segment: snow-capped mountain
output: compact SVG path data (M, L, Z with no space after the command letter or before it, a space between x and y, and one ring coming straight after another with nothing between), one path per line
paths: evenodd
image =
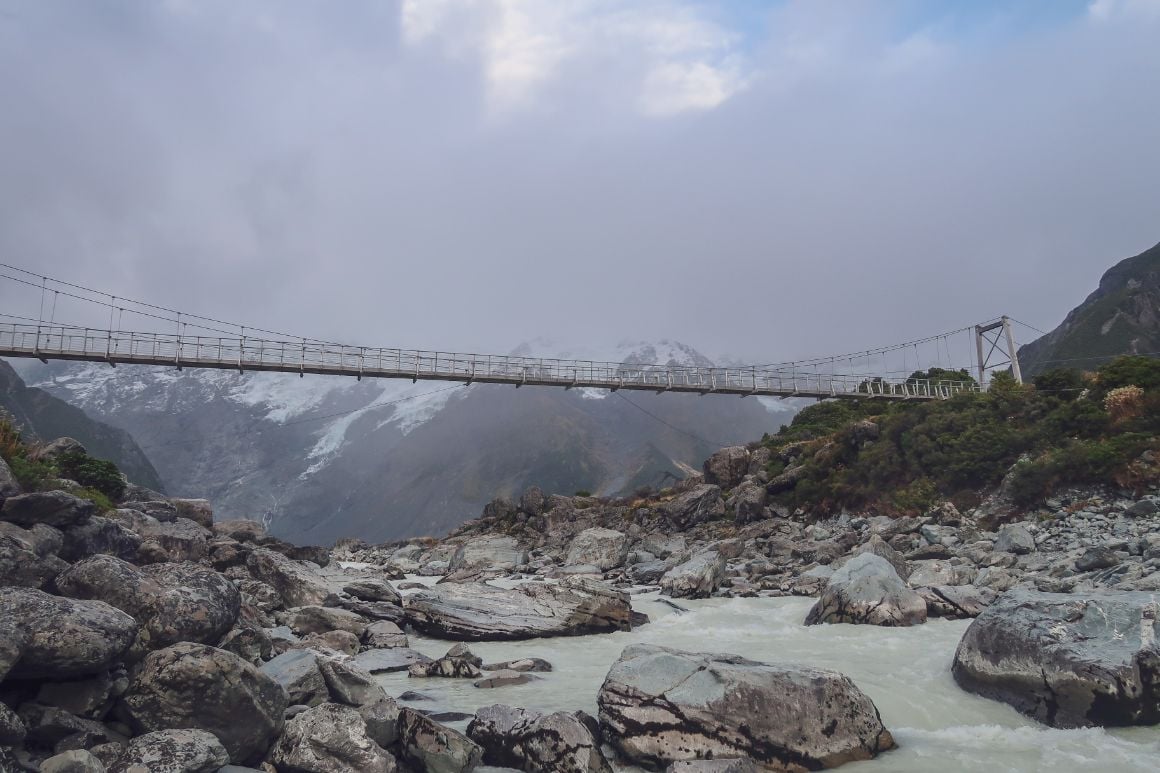
M638 393L612 395L608 391L450 384L221 371L35 362L18 365L30 383L78 406L97 419L129 431L148 454L170 494L211 497L220 516L263 519L275 534L299 542L329 542L346 535L378 540L445 531L478 514L483 504L498 494L516 494L529 485L570 493L580 489L609 494L685 475L720 445L754 440L790 419L793 408L781 402ZM604 351L569 349L538 338L511 351L517 356L595 360L633 365L712 365L703 355L678 341L625 342Z

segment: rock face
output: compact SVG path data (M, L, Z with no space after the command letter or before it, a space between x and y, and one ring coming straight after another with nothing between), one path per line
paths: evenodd
M706 550L696 554L682 563L668 570L660 579L660 585L663 593L675 598L707 598L719 587L724 577L725 567L725 557L714 550Z
M74 496L63 491L52 491L23 494L11 497L5 500L0 512L0 520L27 527L36 524L44 524L60 528L65 528L80 524L96 513L96 506L91 502Z
M597 698L606 739L625 759L654 769L684 759L748 757L769 769L799 771L835 767L846 762L869 759L895 746L891 733L883 726L876 707L845 675L800 666L763 664L732 655L690 653L649 645L633 645L626 648L605 679Z
M137 636L138 624L131 616L103 602L68 599L49 595L38 590L23 588L4 588L0 595L0 621L12 621L22 633L23 643L16 647L11 646L14 639L0 634L10 645L0 642L0 674L4 671L3 662L13 656L3 650L15 649L16 658L13 662L11 675L22 678L66 678L90 675L105 670L124 655Z
M908 626L926 622L928 606L921 596L906 585L887 561L878 555L868 552L857 555L834 573L818 601L808 614L805 625L827 623L850 623L889 626Z
M231 653L201 644L182 643L148 654L123 702L128 719L138 732L180 728L202 729L214 734L227 750L233 763L242 763L261 756L282 728L287 697L281 686L250 664Z
M628 553L628 541L625 533L605 528L591 528L583 531L574 537L569 547L565 563L570 566L581 565L592 565L603 572L623 565Z
M56 579L61 594L72 598L101 600L125 612L141 623L136 650L142 653L184 641L215 643L237 622L240 606L240 591L224 576L200 565L189 563L164 563L138 568L111 556L99 555L75 564Z
M448 570L453 573L471 569L480 570L509 570L527 563L527 554L512 537L498 535L475 538L467 541L460 545L452 557Z
M339 773L343 771L358 771L368 773L394 773L398 768L395 758L368 735L366 722L356 709L332 704L325 704L299 714L287 722L284 732L271 751L270 760L279 770L289 773Z
M559 712L547 715L501 705L493 705L479 710L467 728L467 735L483 748L485 762L490 765L511 767L530 773L613 773L600 748L598 726L593 718L580 712L573 713Z
M1011 704L1021 712L1054 727L1150 725L1160 722L1160 623L1160 607L1151 592L1094 593L1083 597L1014 589L1000 597L969 626L956 652L952 669L955 680L963 689Z
M687 527L706 521L720 519L725 513L725 506L721 494L721 489L718 485L701 484L665 503L662 509L672 522L680 527Z
M627 594L613 590L601 584L567 579L558 585L528 584L509 590L478 583L466 584L447 583L409 596L404 601L407 619L417 630L436 637L468 641L525 639L540 637L574 635L631 629L631 610Z
M137 737L131 740L126 750L112 769L112 773L125 773L136 765L142 765L151 773L215 773L229 763L229 756L226 750L213 734L201 730L183 729L172 729L152 732Z
M441 725L425 715L408 708L402 708L398 720L399 744L404 758L418 769L431 773L468 773L476 768L482 762L482 748L458 731Z

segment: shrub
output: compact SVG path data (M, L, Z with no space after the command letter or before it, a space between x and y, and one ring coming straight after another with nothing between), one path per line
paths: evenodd
M591 497L592 493L585 489L580 489L575 492L574 496L579 497Z
M124 494L126 486L124 478L114 463L92 457L78 451L74 451L59 455L54 463L62 476L74 480L84 487L95 490L112 500L119 500Z
M1115 388L1109 391L1104 399L1104 407L1113 422L1122 422L1141 416L1145 395L1144 390L1137 386L1130 385Z

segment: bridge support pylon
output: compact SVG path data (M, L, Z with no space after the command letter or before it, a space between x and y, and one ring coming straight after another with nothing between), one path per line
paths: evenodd
M1017 383L1022 384L1023 382L1016 344L1010 318L1004 315L996 322L985 325L975 325L975 334L978 359L978 375L980 387L984 384L987 372L1008 364ZM991 359L996 353L1007 356L1007 360L993 363Z

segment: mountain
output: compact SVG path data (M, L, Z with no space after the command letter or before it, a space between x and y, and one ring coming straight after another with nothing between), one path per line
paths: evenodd
M170 494L210 497L220 517L248 517L264 521L273 533L290 541L326 543L347 535L375 541L447 531L479 513L484 504L499 494L517 495L531 484L553 492L613 494L686 476L719 446L758 440L792 418L793 407L781 401L576 389L443 384L204 370L186 370L79 363L32 363L23 365L30 382L133 434L149 454ZM563 350L541 339L520 345L512 354L580 358L636 364L712 364L692 348L676 342L626 343L602 352Z
M25 436L31 439L51 440L65 435L79 440L93 456L113 461L132 482L154 489L162 489L161 479L146 455L128 432L93 419L82 410L41 389L28 387L15 370L6 362L0 360L0 407L9 414Z
M1061 325L1047 335L1020 348L1019 357L1024 374L1029 376L1058 367L1093 369L1114 356L1126 354L1154 354L1160 351L1160 243L1137 256L1123 260L1104 273L1097 289L1080 305L1070 312Z

